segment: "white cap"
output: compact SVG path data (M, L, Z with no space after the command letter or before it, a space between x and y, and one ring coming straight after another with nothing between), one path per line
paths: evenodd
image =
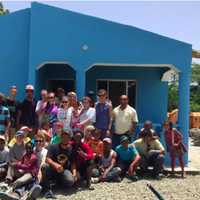
M27 86L26 84L25 90L34 90L34 86L29 84Z

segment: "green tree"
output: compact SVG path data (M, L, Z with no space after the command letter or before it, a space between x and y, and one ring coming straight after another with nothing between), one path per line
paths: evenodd
M200 64L194 63L192 65L192 71L191 82L195 82L198 83L199 87L200 85Z
M7 14L8 12L9 14L9 10L4 8L3 4L2 3L1 1L0 4L0 16L3 15Z

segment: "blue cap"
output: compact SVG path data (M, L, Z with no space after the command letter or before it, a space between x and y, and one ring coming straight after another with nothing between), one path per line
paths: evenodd
M24 135L24 131L19 130L19 131L16 132L16 137L19 136L20 136Z

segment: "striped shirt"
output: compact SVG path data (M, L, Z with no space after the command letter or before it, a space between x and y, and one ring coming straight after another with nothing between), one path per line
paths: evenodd
M6 127L8 124L9 119L10 121L10 116L9 109L7 107L0 105L0 134L4 134L5 132Z

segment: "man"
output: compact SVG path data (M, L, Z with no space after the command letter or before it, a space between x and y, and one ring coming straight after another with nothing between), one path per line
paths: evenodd
M163 168L164 158L165 150L163 146L157 138L158 137L154 137L151 131L146 131L142 138L136 140L134 143L141 157L140 167L143 173L147 172L148 166L152 166L153 168L153 177L159 179L160 177L159 175Z
M112 106L107 100L107 94L106 90L102 89L101 88L98 92L98 101L95 105L96 115L96 120L95 125L96 129L98 129L101 133L101 139L105 138L106 136L110 137L111 124L112 110Z
M145 135L146 131L148 131L152 132L153 135L157 135L156 134L152 127L152 122L150 120L146 120L144 123L143 127L140 131L139 137L143 137Z
M120 105L115 108L114 107L112 119L114 124L114 129L113 138L113 148L115 148L120 144L120 140L121 136L125 136L124 135L128 137L130 141L131 142L133 134L135 130L136 125L138 121L136 110L129 105L128 104L129 100L128 97L129 96L124 95L120 96Z
M98 181L103 181L101 182L108 181L115 181L120 182L121 180L120 176L121 174L121 169L118 167L116 167L117 155L115 151L113 150L112 149L112 140L109 138L104 138L103 141L103 154L101 160L101 164L98 168L94 169L93 170L93 176L95 177L99 177Z
M0 135L4 135L7 141L7 139L10 125L10 116L9 109L7 107L3 106L4 96L1 92L0 95Z
M6 175L8 166L9 153L9 149L5 146L5 136L1 135L0 136L0 180L4 179Z
M15 136L16 138L16 143L10 148L9 155L9 165L7 174L6 178L6 182L9 184L13 182L17 175L16 171L14 167L17 162L21 160L25 152L24 136L24 132L22 131L17 131Z
M19 109L18 116L17 120L18 126L25 125L23 126L28 126L29 128L33 128L33 130L36 126L36 115L35 111L36 105L36 101L34 99L34 87L32 85L28 85L25 87L26 95L26 96L23 102L20 104Z
M129 143L129 138L125 135L121 137L120 142L121 144L116 147L116 150L118 158L118 165L121 169L122 171L122 175L125 175L128 170L128 174L129 178L135 181L138 179L136 175L136 168L138 167L140 160L140 156L136 149L134 145Z
M10 91L10 95L6 98L5 103L6 107L9 109L10 115L10 121L11 123L9 133L9 141L14 137L16 129L17 115L20 102L16 100L17 91L17 87L15 86L11 86Z
M67 131L63 131L61 135L61 140L60 144L56 144L52 145L49 146L47 155L46 159L46 163L47 164L42 167L42 175L43 179L42 184L46 199L47 198L53 198L54 196L50 185L52 181L55 181L60 186L61 183L64 187L71 187L74 183L74 174L72 174L74 171L75 167L72 147L70 143L70 139L71 139L70 135Z
M41 125L44 119L44 113L47 103L48 98L48 94L47 90L43 90L45 89L41 90L41 101L40 99L37 103L35 112L36 112L38 119L38 125L40 129L41 127Z

